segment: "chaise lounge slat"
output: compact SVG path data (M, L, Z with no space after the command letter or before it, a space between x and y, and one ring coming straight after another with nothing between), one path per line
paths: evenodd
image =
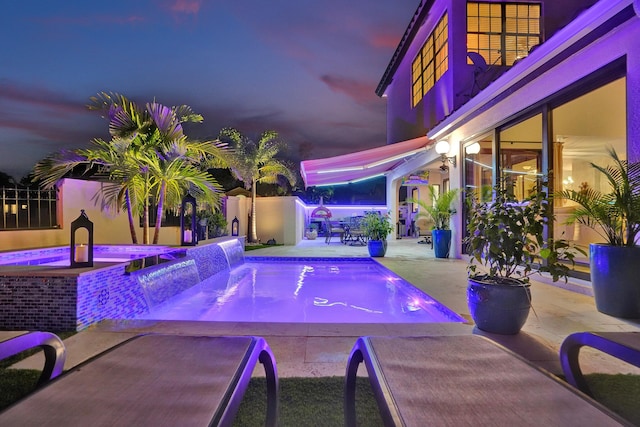
M217 337L162 335L142 335L131 339L81 364L0 413L0 425L122 426L154 426L165 425L186 426L231 425L258 360L264 365L267 381L267 404L266 425L276 426L278 406L278 381L275 360L265 340L259 337Z
M572 334L565 338L560 349L560 359L563 371L568 382L590 396L591 392L579 366L579 353L582 347L590 347L598 350L638 367L640 367L640 332L581 332Z
M503 426L566 426L570 425L591 426L628 425L626 421L552 375L541 370L509 350L481 336L469 335L463 336L407 337L360 337L353 348L347 366L345 385L345 426L356 426L355 399L357 366L364 362L385 426L476 426L480 425Z

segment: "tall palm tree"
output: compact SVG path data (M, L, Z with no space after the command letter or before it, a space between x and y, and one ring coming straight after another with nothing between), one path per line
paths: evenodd
M143 225L143 244L149 244L149 205L152 198L158 202L154 238L154 243L158 242L161 222L167 193L172 204L183 194L190 185L201 190L202 194L210 201L212 206L217 206L221 189L212 176L200 170L208 167L224 165L223 159L225 144L215 141L196 142L188 140L184 134L181 123L188 121L201 122L202 116L195 114L189 106L167 107L155 102L149 103L143 108L119 94L102 92L91 98L90 109L103 111L107 113L112 141L108 142L98 139L92 141L93 147L85 150L81 149L57 153L43 160L36 165L34 180L42 180L44 186L52 187L78 165L85 165L87 171L97 165L103 167L106 177L117 184L103 188L102 197L105 205L123 207L127 210L133 244L137 243L134 216L142 211Z
M251 232L248 240L252 242L257 241L256 214L256 187L258 183L274 184L278 182L280 178L284 178L292 185L296 184L297 178L291 167L276 157L285 146L275 131L269 130L262 133L257 143L240 133L236 128L225 128L220 133L219 140L225 142L231 142L235 151L229 155L228 160L229 168L236 179L243 181L246 189L252 189L251 222Z

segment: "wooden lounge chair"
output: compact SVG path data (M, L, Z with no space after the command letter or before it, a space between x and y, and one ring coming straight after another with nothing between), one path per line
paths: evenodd
M483 337L475 335L458 336L412 337L360 337L354 345L347 365L345 385L345 426L356 426L355 399L356 374L359 364L364 362L384 424L388 426L456 426L470 425L513 426L533 425L546 426L588 426L629 425L626 421L556 377L539 369L515 353Z
M227 426L232 424L257 361L264 365L267 381L267 404L266 425L276 426L278 406L278 381L275 359L265 340L259 337L218 337L159 335L142 335L126 341L77 366L0 413L0 425L40 426L44 425L85 426L151 426L170 425L175 426L198 425Z
M580 332L569 335L563 342L560 349L560 358L563 371L568 382L590 396L591 392L579 366L579 355L580 349L584 346L590 347L598 350L624 361L637 367L640 367L640 332Z

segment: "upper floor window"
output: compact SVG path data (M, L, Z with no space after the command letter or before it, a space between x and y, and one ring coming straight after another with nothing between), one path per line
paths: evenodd
M422 99L425 95L448 69L448 18L446 13L445 13L418 53L412 64L412 105L415 107Z
M527 56L531 48L541 43L540 26L540 16L541 8L540 4L530 3L501 3L467 2L467 51L476 52L483 56L488 65L512 66L516 60Z

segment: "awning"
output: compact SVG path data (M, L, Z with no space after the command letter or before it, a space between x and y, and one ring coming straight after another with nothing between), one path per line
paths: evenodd
M344 184L356 182L382 175L393 169L407 158L424 151L431 142L426 136L344 155L320 159L301 161L301 173L306 187L315 186Z

